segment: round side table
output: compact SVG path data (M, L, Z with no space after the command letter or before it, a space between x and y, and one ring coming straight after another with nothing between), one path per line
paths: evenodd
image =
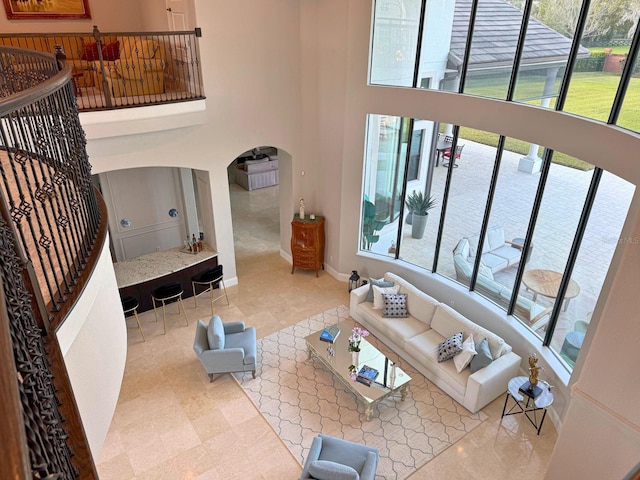
M547 408L553 403L554 398L549 386L540 382L541 393L534 398L519 390L522 385L528 382L528 377L522 376L512 378L509 382L501 418L509 415L520 414L524 414L530 422L536 429L539 436L547 412ZM514 403L507 412L507 406L509 398L513 399ZM542 411L542 416L538 419L538 412Z

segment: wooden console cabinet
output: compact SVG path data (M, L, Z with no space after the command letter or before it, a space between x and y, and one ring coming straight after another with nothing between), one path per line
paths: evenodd
M315 270L318 278L318 272L320 268L324 269L324 252L325 246L324 217L317 215L313 221L306 215L304 221L300 219L298 214L296 214L292 223L291 249L292 255L292 269L291 273L293 274L296 267L309 270Z

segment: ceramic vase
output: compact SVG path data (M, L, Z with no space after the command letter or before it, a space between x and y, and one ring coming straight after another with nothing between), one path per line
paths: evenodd
M352 360L352 366L353 364L356 368L358 367L359 359L359 353L361 352L353 351L351 352Z

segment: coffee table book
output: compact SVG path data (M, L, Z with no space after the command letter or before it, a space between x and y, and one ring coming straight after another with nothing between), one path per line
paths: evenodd
M542 392L542 388L536 385L535 385L531 387L530 383L531 382L527 381L519 387L519 391L524 394L534 399L539 396Z
M369 366L365 365L360 369L356 378L357 381L365 385L370 386L375 379L378 375L378 370Z
M331 343L335 342L335 341L340 333L340 329L334 326L329 326L331 327L327 327L320 332L320 340Z

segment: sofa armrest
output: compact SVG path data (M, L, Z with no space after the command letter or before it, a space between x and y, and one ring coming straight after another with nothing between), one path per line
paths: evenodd
M233 322L229 322L223 323L223 326L225 334L230 334L243 332L245 329L245 323L242 321L237 321Z
M464 407L474 413L482 408L506 391L509 380L516 376L522 359L512 351L496 359L489 365L470 375L467 383L467 387L465 392Z
M357 308L358 304L363 303L366 299L370 288L371 288L369 284L366 284L354 289L350 293L350 315L352 318L356 318L354 315Z
M231 349L207 350L201 353L199 357L207 373L215 373L232 371L243 365L244 355L244 350L241 348L229 348Z
M366 461L360 474L360 480L374 480L376 472L378 461L378 456L373 452L368 452Z
M314 438L305 462L302 473L300 479L308 479L312 478L309 473L309 467L313 461L318 460L320 453L322 449L322 438L319 436L314 437Z

